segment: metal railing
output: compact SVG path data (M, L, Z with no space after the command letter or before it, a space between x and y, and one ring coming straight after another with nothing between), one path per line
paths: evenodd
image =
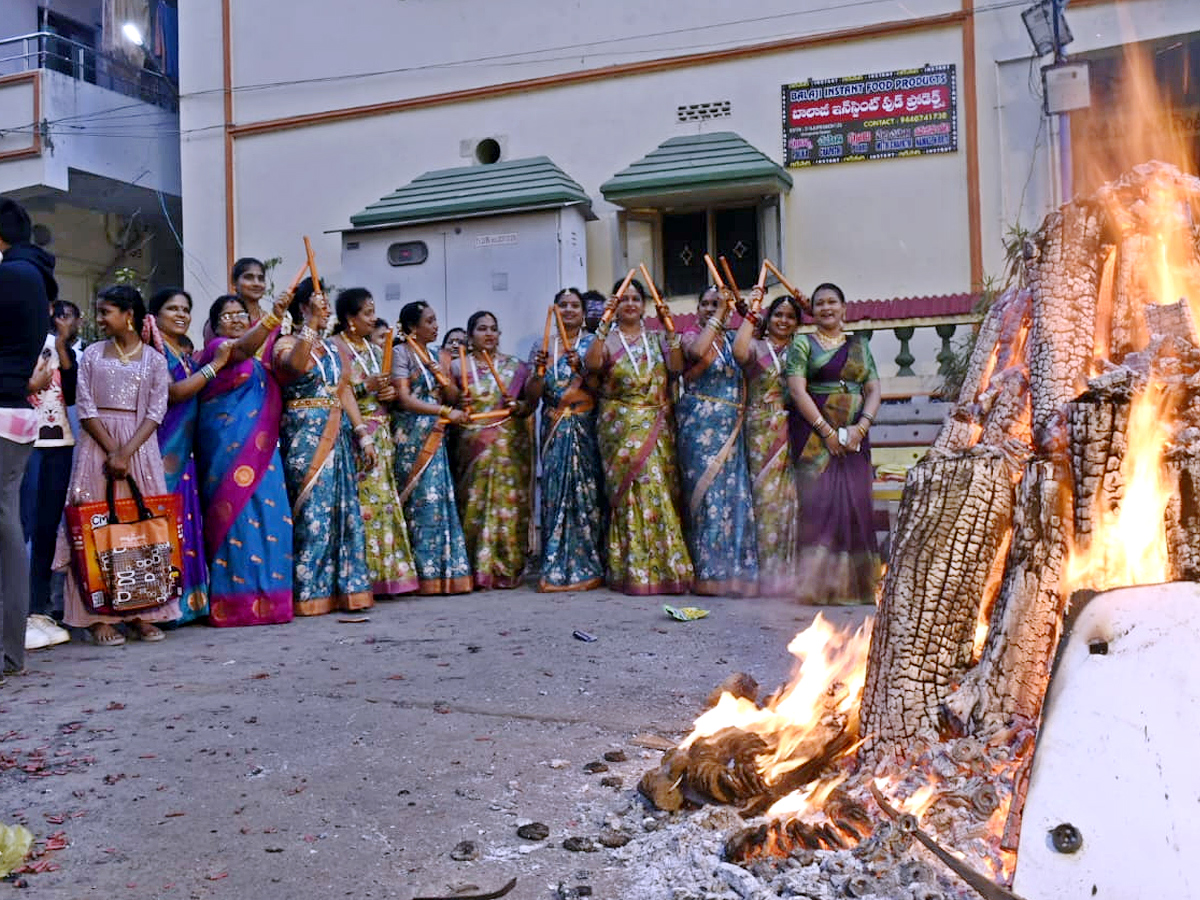
M0 39L0 76L38 69L57 71L68 76L160 107L174 112L178 110L178 91L176 86L160 73L149 67L142 68L92 47L50 32L41 31L14 37Z

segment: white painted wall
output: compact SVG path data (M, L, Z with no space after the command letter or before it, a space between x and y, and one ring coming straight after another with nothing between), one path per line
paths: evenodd
M840 282L852 298L881 298L970 291L961 30L949 27L549 89L240 138L235 141L236 255L284 256L281 272L295 270L302 258L301 234L313 235L324 272L339 281L337 229L347 227L349 215L425 171L465 164L462 143L493 135L501 139L508 159L546 154L592 194L600 220L588 225L588 285L605 288L614 280L615 209L600 197L599 184L673 135L733 129L776 160L781 158L780 85L801 80L954 62L959 68L959 153L793 170L795 185L784 206L784 268L806 287L826 279ZM952 0L878 3L828 9L826 3L765 0L743 10L715 0L693 0L681 19L677 5L587 0L552 5L526 0L487 5L467 0L413 0L384 4L360 0L339 7L336 25L318 0L233 0L234 121L239 124L629 62L959 10ZM1038 224L1054 200L1037 97L1028 90L1029 43L1015 6L976 15L976 70L985 272L998 274L1003 266L1001 240L1008 223ZM225 261L219 4L186 4L181 8L184 202L191 286L216 285ZM1139 0L1134 4L1088 6L1068 13L1079 51L1145 37L1200 30L1200 5L1191 0ZM676 106L718 99L732 102L732 117L704 123L676 124Z
M158 107L55 71L42 70L42 114L49 122L50 145L44 148L47 185L66 191L68 169L76 169L114 180L178 196L181 191L176 119L171 113Z

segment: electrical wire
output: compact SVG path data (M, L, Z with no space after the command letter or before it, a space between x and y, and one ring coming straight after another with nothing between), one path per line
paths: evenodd
M359 80L391 75L494 63L507 66L519 66L588 58L601 55L616 56L642 55L650 51L644 49L614 50L604 53L589 53L537 58L541 54L630 42L644 38L654 38L761 22L886 3L895 3L897 0L852 0L846 3L834 4L798 11L714 23L566 45L444 62L392 68L381 70L233 86L231 93L236 94L290 87ZM80 113L45 121L50 126L66 123L111 122L154 116L139 102L90 113ZM796 39L811 36L820 32L799 32L788 35L774 35L652 49L664 59L682 51L710 49L717 46L751 44L757 41ZM1026 5L1029 0L999 0L978 6L969 12L970 16ZM224 86L181 94L180 100L225 93ZM41 123L31 123L6 130L11 133L32 132ZM215 125L173 132L183 135L225 126ZM112 117L111 113L134 110L121 117Z

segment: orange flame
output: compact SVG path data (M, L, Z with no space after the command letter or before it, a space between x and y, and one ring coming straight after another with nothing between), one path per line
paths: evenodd
M710 736L728 727L771 737L775 749L759 758L759 768L767 782L774 782L787 772L805 762L803 745L818 723L830 716L852 718L855 726L864 682L872 619L868 618L857 630L837 629L819 613L809 628L794 637L787 649L799 660L793 680L760 708L752 702L724 692L717 704L697 719L693 731L679 746L684 749L699 738Z

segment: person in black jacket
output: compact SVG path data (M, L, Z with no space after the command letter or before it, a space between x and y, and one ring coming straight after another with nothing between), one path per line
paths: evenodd
M31 221L25 210L14 201L0 197L0 320L6 324L0 331L0 642L4 674L19 673L24 669L26 619L29 605L29 569L20 517L19 489L37 431L37 417L27 398L33 386L31 380L49 328L49 303L57 299L58 288L53 276L54 257L30 243Z

